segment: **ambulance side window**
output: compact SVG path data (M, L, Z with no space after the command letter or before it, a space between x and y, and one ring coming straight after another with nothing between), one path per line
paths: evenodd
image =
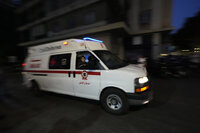
M49 69L70 69L71 54L60 54L58 55L54 55L50 56L49 65Z
M104 69L101 65L96 57L89 52L87 51L83 51L85 52L77 52L76 61L76 69L82 69L86 70L84 69L91 70L100 70Z

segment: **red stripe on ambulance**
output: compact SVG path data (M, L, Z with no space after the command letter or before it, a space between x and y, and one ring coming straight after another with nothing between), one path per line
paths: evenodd
M42 70L24 70L24 72L38 73L55 73L62 74L66 74L70 72L72 75L73 73L73 71L56 71ZM89 74L87 75L96 75L100 76L102 74L99 72L91 72L85 71ZM76 75L77 74L82 74L83 71L74 71Z
M38 62L42 60L40 60L31 60L31 62Z

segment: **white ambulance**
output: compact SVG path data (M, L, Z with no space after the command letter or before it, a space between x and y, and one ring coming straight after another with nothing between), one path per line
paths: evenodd
M146 68L134 65L128 64L124 62L119 58L111 53L106 47L102 41L90 38L84 38L83 40L79 39L72 39L59 41L32 47L28 47L28 56L25 60L23 73L24 84L28 87L32 87L37 93L41 90L70 95L85 98L97 100L101 102L103 108L107 111L111 113L117 114L121 114L127 112L129 105L140 105L148 103L152 100L152 91L149 87L149 82L147 76Z

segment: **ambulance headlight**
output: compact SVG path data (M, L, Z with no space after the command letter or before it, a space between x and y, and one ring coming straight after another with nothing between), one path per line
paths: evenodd
M148 78L146 77L142 77L138 79L138 81L140 84L144 84L144 83L148 82Z

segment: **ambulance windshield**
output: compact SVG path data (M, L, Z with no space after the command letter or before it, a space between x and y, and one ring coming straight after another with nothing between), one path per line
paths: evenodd
M128 64L121 60L121 59L110 52L106 50L97 50L93 51L104 63L109 69L115 69L123 67L128 65Z

